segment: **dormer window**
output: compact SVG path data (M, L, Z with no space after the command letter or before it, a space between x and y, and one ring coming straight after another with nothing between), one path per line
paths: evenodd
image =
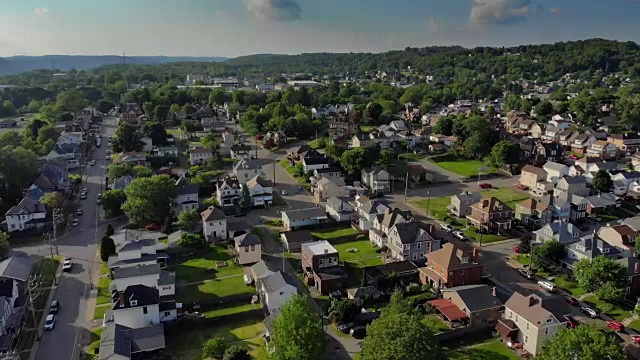
M460 259L461 263L465 264L469 262L469 258L467 257L463 257L461 258Z
M137 306L137 300L130 300L130 305L133 306Z
M609 253L610 249L608 248L603 248L602 251L602 253Z

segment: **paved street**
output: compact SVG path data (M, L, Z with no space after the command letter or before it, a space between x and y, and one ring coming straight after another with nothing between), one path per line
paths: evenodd
M61 309L58 315L55 329L44 333L40 343L36 357L37 360L74 360L79 357L83 341L88 340L89 333L86 322L88 315L87 301L91 294L89 273L99 271L99 264L94 262L97 248L97 244L104 230L104 225L97 227L98 221L98 207L96 203L96 195L101 192L101 180L103 181L106 168L105 159L105 152L107 148L107 138L112 135L115 128L115 118L105 118L101 131L104 140L101 148L97 149L93 157L97 162L95 166L88 166L86 170L86 179L83 185L88 191L87 199L79 202L83 210L83 215L79 217L80 223L78 227L73 228L67 233L59 237L59 255L75 259L72 271L61 276L58 287L55 291L55 298L60 301ZM18 248L14 252L40 256L49 256L49 245L41 245Z

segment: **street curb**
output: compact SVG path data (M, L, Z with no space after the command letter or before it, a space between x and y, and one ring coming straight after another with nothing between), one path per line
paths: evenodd
M60 262L55 276L58 279L54 282L58 285L52 286L52 291L50 291L47 301L45 309L43 309L43 313L38 325L36 329L36 339L33 344L29 353L29 360L36 360L41 340L37 340L38 338L41 339L44 334L43 328L46 317L47 316L43 316L48 313L49 306L56 295L59 285L62 273L62 262Z

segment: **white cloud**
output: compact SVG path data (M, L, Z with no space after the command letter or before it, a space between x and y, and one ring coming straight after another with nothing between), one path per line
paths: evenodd
M33 10L35 14L35 15L39 16L43 16L49 14L49 9L47 8L34 8Z
M469 20L471 24L505 24L523 21L533 14L539 13L543 8L539 5L531 4L531 0L473 0Z
M253 14L257 18L269 21L294 21L300 19L302 10L299 4L294 0L244 0L247 10Z

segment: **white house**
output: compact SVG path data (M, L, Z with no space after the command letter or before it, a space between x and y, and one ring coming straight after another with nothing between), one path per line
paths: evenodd
M295 280L289 275L278 271L272 273L269 275L258 280L256 285L262 301L263 305L267 307L268 312L271 313L280 309L293 295L297 294L297 288L295 285Z
M375 245L380 248L387 245L388 237L390 230L397 224L407 222L411 219L411 211L403 211L398 208L394 208L393 210L389 209L381 216L376 216L373 221L372 226L369 231L369 240Z
M175 157L179 156L179 149L175 146L169 146L165 147L158 147L156 150L156 155L162 157L174 156Z
M390 178L390 174L385 170L381 168L375 168L371 169L362 169L361 176L362 184L369 188L372 193L388 193L391 189Z
M234 238L235 247L235 251L238 257L238 264L241 265L253 264L259 262L261 259L261 242L260 238L256 235L251 233L245 233Z
M321 169L329 168L329 163L327 158L325 157L305 157L302 162L304 171L308 172Z
M45 205L35 200L26 197L21 200L19 204L13 206L5 213L6 219L7 231L10 233L18 231L32 230L41 228L45 226L47 222L46 215L47 214Z
M543 165L543 169L547 172L547 181L553 184L557 183L558 180L567 175L568 175L569 169L566 165L550 161L548 161Z
M189 150L189 160L191 165L200 165L206 163L207 160L213 156L212 152L210 149L204 148L194 148Z
M227 224L226 217L222 211L212 206L202 212L201 215L203 226L203 233L205 237L208 241L212 241L221 239L224 240L228 239Z
M241 185L236 177L227 176L217 182L216 198L221 207L226 207L233 206L238 203L241 196Z
M248 180L245 184L240 185L247 188L252 199L252 206L262 206L269 207L273 202L273 185L271 181L263 179L258 175Z
M635 183L640 182L640 172L632 171L634 172L621 172L611 176L611 181L612 179L614 185L613 190L614 194L618 196L623 196L632 190L632 184Z
M282 216L283 226L287 232L289 231L305 227L320 225L328 222L328 218L324 208L320 207L312 207L312 208L284 211L281 212Z
M345 222L350 221L355 218L356 214L353 209L353 206L344 198L332 197L327 199L326 208L327 213L329 217L338 222Z
M176 205L174 208L175 214L176 216L183 211L188 210L199 210L199 187L190 183L186 178L180 177L176 182L177 194L174 200Z
M356 196L354 203L354 209L356 213L356 223L357 227L361 230L368 230L370 229L375 218L380 214L384 214L389 208L388 206L381 203L375 200L371 200L365 196Z
M113 293L112 298L113 321L117 324L126 326L135 329L160 324L159 300L160 300L158 289L139 284L127 287L124 291L117 291Z
M70 143L63 144L59 144L55 145L53 149L47 154L46 158L49 160L71 160L76 158L76 149L77 145Z
M58 137L57 142L58 145L65 144L71 144L78 145L82 143L84 141L83 132L67 132L65 131Z
M266 178L265 174L262 170L262 166L259 160L253 159L245 159L240 160L234 164L233 169L233 173L240 181L245 182L250 179L254 177L259 175L263 178Z
M235 160L243 159L247 158L251 158L251 148L250 146L242 145L235 145L230 147L230 150L231 158Z

